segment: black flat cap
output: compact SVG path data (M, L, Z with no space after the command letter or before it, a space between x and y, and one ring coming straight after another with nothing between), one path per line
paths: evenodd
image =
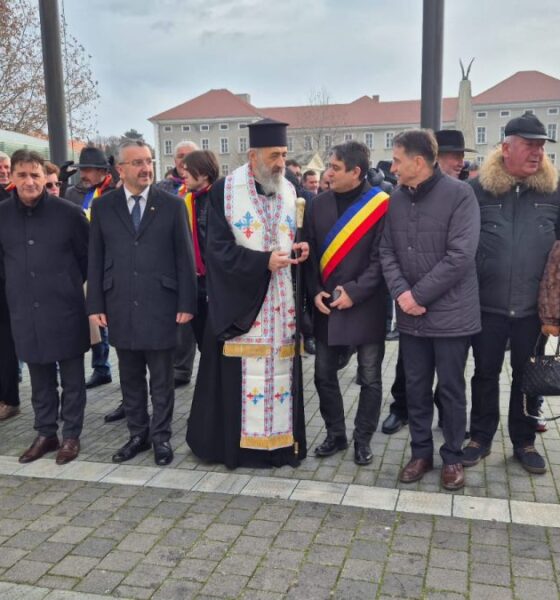
M276 147L287 147L287 130L288 124L268 118L266 118L248 125L249 131L249 144L251 148Z
M527 139L540 139L552 142L557 141L549 137L545 128L541 121L533 114L529 112L525 112L522 116L511 119L505 126L505 136L515 135Z

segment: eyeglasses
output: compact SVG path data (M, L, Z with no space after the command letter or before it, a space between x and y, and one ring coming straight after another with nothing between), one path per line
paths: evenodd
M56 182L47 182L44 186L48 189L60 188L62 184L62 183L58 181Z
M145 158L147 159L135 159L131 161L121 162L118 164L122 165L129 164L133 166L134 167L149 166L153 163L153 159L149 159Z

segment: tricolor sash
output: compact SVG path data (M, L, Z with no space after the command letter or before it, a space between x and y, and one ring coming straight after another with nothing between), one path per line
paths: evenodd
M100 184L88 191L84 197L82 207L85 213L88 220L91 220L91 202L101 196L105 191L112 183L112 177L109 173Z
M328 233L322 245L320 263L320 267L323 283L326 282L336 267L360 240L385 214L388 208L389 195L378 187L373 187L365 192L358 201L353 204L342 214Z

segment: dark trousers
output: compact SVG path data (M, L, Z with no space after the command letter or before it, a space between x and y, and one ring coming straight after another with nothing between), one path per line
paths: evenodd
M159 443L170 440L171 435L171 423L174 405L173 361L174 349L162 350L129 350L117 349L123 405L126 415L128 428L131 436L151 437L153 442ZM152 404L152 414L151 425L148 411L148 386L146 376L148 368L150 376L150 389Z
M440 400L443 408L443 417L442 426L444 443L440 449L440 454L445 464L454 464L460 462L462 457L462 444L464 439L466 426L466 404L464 372L469 348L470 336L448 338L418 337L400 333L400 344L406 377L406 386L412 458L432 459L433 453L432 422L434 405L432 391L434 373L438 375Z
M62 391L59 397L57 378L57 363L40 364L28 363L32 392L31 399L35 417L34 428L41 436L51 437L56 435L58 427L59 405L60 407L60 417L63 422L62 429L62 439L73 438L79 438L82 431L86 399L86 394L84 370L84 357L82 353L78 357L58 362Z
M196 339L194 333L193 327L191 323L177 326L177 344L174 350L174 378L183 382L190 382L193 370L193 365L196 353Z
M354 440L359 443L369 443L377 427L378 423L382 398L381 367L384 355L384 342L361 345L357 347L358 373L361 383L358 408L354 423ZM338 380L337 368L340 346L330 346L316 339L315 369L315 385L318 392L320 403L320 411L325 423L328 434L340 437L346 437L345 419L343 401Z
M472 342L475 365L474 375L471 381L472 402L471 417L471 433L472 439L484 445L490 445L499 424L499 379L505 355L507 340L510 339L512 378L509 407L508 422L509 435L514 447L535 444L535 428L534 421L523 414L521 386L523 369L534 348L540 332L540 322L537 315L521 318L510 318L506 316L482 312L482 331L473 338ZM537 397L528 397L527 402L528 412L534 415L538 413Z
M406 378L403 364L401 348L399 342L398 354L395 372L395 378L391 390L391 394L394 399L390 406L390 413L394 414L404 421L408 420L408 412L406 394ZM439 416L439 420L442 421L442 407L439 395L439 381L434 391L433 400L438 410Z
M201 351L204 336L204 332L206 324L208 311L208 304L206 294L203 295L199 294L197 302L197 313L190 323L198 349ZM193 352L190 367L190 372L192 376L192 366L196 352Z
M0 401L11 406L19 406L20 402L19 393L19 366L9 321L2 320L0 323Z
M108 329L104 326L99 328L101 338L101 342L100 342L91 346L91 366L94 371L104 376L112 374L109 361L109 354L110 348L108 338Z

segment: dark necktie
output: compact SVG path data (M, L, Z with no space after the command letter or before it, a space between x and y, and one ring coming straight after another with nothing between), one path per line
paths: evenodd
M133 225L136 232L138 232L142 215L141 214L140 200L142 199L142 196L130 196L134 201L134 205L132 209L131 214Z

